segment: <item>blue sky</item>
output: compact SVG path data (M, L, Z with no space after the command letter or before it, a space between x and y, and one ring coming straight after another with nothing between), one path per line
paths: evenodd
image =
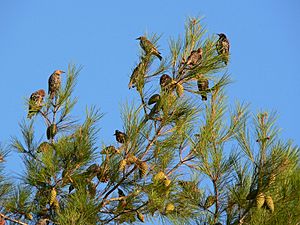
M80 98L73 114L78 117L84 113L86 106L97 105L105 115L100 124L102 128L99 140L109 144L114 142L113 130L122 127L119 111L121 103L137 97L127 87L131 71L138 59L139 46L135 38L146 32L163 34L159 43L162 54L168 54L168 39L176 36L183 31L184 23L188 16L201 16L210 34L225 32L231 43L231 60L228 70L235 82L227 88L230 104L237 100L251 103L251 109L254 113L261 109L278 110L278 126L282 128L282 137L286 139L290 138L300 144L299 117L300 77L299 73L300 29L300 5L298 1L260 0L242 1L238 0L218 1L191 0L181 1L101 1L97 0L83 1L73 0L31 1L1 0L0 5L0 54L1 70L0 93L2 104L0 114L0 142L8 144L11 136L19 135L18 123L26 116L25 98L29 97L32 92L42 88L47 89L47 81L50 74L56 69L66 70L69 62L84 66L74 94ZM18 171L21 165L16 165L15 156L13 153L8 163L10 171Z

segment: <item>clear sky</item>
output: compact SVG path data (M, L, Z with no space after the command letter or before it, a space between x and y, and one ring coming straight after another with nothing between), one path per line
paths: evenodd
M42 88L46 90L48 77L56 69L67 70L68 63L74 63L83 66L75 93L79 100L74 112L75 116L83 115L86 106L96 105L106 114L101 123L100 141L107 143L114 143L114 130L122 127L119 111L121 103L136 97L127 87L130 74L138 59L139 46L135 38L148 31L163 34L159 43L162 55L168 53L168 41L170 36L175 37L183 31L184 22L188 16L201 16L210 34L225 32L231 43L231 60L228 70L235 82L227 88L230 104L237 100L251 103L251 109L254 113L261 109L278 110L278 126L282 127L282 137L286 139L290 138L300 144L299 119L300 106L299 102L300 92L299 56L300 48L300 3L296 0L250 0L246 1L236 0L202 0L168 1L164 0L140 1L109 1L91 0L87 1L69 0L34 1L0 0L0 66L0 95L2 100L0 115L0 142L8 145L11 136L20 134L18 124L26 115L25 100L32 92ZM8 164L11 171L18 171L19 166L13 153Z

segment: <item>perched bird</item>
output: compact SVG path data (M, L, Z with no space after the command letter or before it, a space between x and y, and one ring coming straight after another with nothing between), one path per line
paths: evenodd
M198 89L201 93L202 100L206 101L207 99L207 95L206 91L208 91L209 87L209 82L207 78L206 78L203 77L199 79L197 83L198 87Z
M217 35L219 36L219 38L216 44L217 51L219 55L223 55L223 62L224 62L226 66L229 60L229 54L230 44L225 34L221 33Z
M126 139L127 139L127 135L124 133L118 130L115 130L115 134L114 134L116 137L117 142L122 143L122 144L125 143Z
M142 62L140 62L133 71L132 76L131 74L129 85L128 83L128 88L130 89L135 87L138 80L138 78L141 72L142 66Z
M198 48L197 50L193 50L187 59L186 64L187 65L191 66L195 66L195 65L199 64L202 58L203 51L202 48Z
M60 88L61 84L61 79L60 75L65 72L61 70L55 70L49 78L48 83L48 94L49 94L51 99L53 99L55 96L57 92Z
M159 94L155 94L153 95L152 95L148 101L148 105L151 105L159 101L161 97L160 96Z
M36 114L37 114L42 107L43 101L45 95L45 91L42 89L39 90L31 94L29 101L29 106L28 113L27 117L30 119Z
M173 79L168 75L167 74L163 74L160 78L160 85L162 89L164 89L172 83Z
M46 222L50 220L49 219L43 218L39 219L39 221L35 224L38 225L47 225L48 223Z
M146 53L147 54L149 54L157 56L160 59L158 60L162 60L162 58L160 54L161 54L156 48L145 36L140 36L142 37L139 37L135 40L140 40L140 45L142 48Z
M203 207L206 209L209 208L214 204L215 204L216 200L216 197L214 196L208 196Z

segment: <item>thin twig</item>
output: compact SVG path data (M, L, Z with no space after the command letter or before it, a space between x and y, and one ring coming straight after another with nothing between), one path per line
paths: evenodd
M18 220L16 220L5 215L1 213L0 212L0 217L4 218L5 220L9 220L9 221L23 225L29 225L26 223L22 222Z

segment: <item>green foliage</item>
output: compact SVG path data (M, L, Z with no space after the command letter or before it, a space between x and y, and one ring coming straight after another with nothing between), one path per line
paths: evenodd
M20 184L12 189L10 184L0 176L0 192L3 209L11 220L26 221L46 221L50 224L115 224L143 222L157 218L162 222L178 224L283 224L300 220L299 210L299 148L288 141L280 140L275 123L276 114L260 113L250 121L248 105L238 103L233 107L228 106L225 88L231 81L226 69L223 56L217 53L215 36L206 36L207 32L198 18L191 18L186 23L184 36L169 40L170 56L166 57L162 52L163 59L157 64L156 60L161 57L158 51L159 36L153 35L147 38L150 42L141 43L142 48L138 62L129 81L129 88L136 88L139 98L138 103L130 102L124 105L121 110L122 126L118 128L125 138L113 145L99 145L99 129L98 122L103 115L95 108L87 110L85 119L82 123L73 119L71 113L78 99L72 96L80 69L70 64L65 80L55 99L45 97L45 104L35 112L45 123L44 128L36 127L36 119L20 123L22 138L13 137L11 147L15 149L22 155L25 168ZM202 90L198 86L198 80L208 80L208 88ZM39 130L44 130L44 134L39 134ZM0 152L4 157L6 152ZM37 135L42 137L36 140Z

